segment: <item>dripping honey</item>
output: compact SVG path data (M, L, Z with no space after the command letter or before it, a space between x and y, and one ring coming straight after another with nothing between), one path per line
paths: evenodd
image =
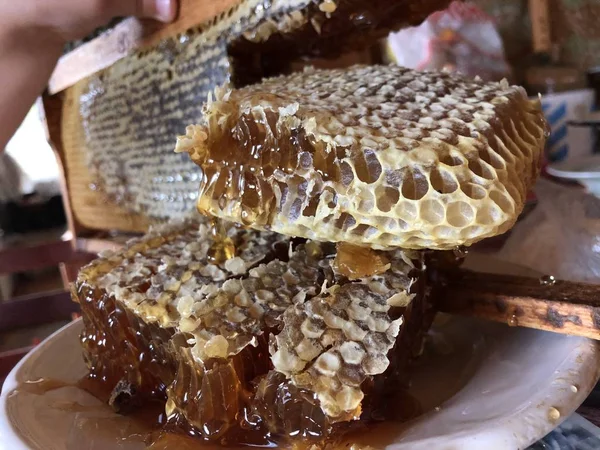
M302 127L290 128L278 124L279 116L275 113L266 110L263 114L242 114L237 123L233 123L224 131L214 131L219 134L201 155L191 154L192 160L202 168L203 177L200 186L197 207L202 214L210 214L236 203L237 212L227 211L234 214L237 221L247 226L269 227L274 214L281 205L276 204L277 198L273 189L278 189L282 198L288 195L297 195L306 189L306 179L294 174L297 169L307 169L312 166L324 181L339 181L341 177L340 167L335 152L329 151L324 145L311 142ZM321 191L305 192L311 199L302 211L291 210L290 214L314 215Z
M221 220L214 218L211 221L211 234L213 238L213 242L208 251L207 258L209 262L216 265L221 264L235 256L235 245L232 239L228 237L227 232L223 223Z
M115 446L119 446L124 442L145 442L147 450L184 450L252 447L257 448L292 448L296 450L323 449L344 449L355 443L364 443L372 446L374 442L373 433L377 436L377 443L386 443L397 435L398 426L423 413L418 401L404 390L387 393L394 399L389 403L394 405L394 416L383 422L383 415L377 422L361 421L342 424L332 433L322 440L290 440L280 436L273 436L268 432L247 420L247 414L242 414L239 427L232 428L221 440L212 442L206 441L199 437L185 425L180 423L168 423L163 403L155 401L146 401L124 418L121 426L108 416L100 420L99 425L110 429L114 428ZM78 387L92 393L104 392L106 387L99 381L92 382L88 377L76 383L68 383L51 379L40 379L22 383L10 398L14 399L21 392L43 395L48 392L65 387ZM54 402L51 406L67 413L79 414L89 412L93 417L106 407L94 405L85 406L75 402ZM126 435L121 434L123 430L129 430ZM311 420L308 416L303 420ZM132 424L126 426L125 421Z
M336 271L341 275L346 277L351 280L377 275L386 272L390 267L389 259L382 252L378 252L369 248L356 246L348 243L341 242L337 244L337 253L333 265Z

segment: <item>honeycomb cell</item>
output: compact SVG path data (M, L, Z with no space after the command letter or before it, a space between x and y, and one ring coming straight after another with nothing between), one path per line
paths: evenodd
M348 162L344 161L343 160L340 164L341 182L344 186L350 186L354 178L354 174L352 168Z
M413 171L409 170L405 171L402 183L402 196L407 199L414 200L419 200L425 196L429 189L429 182L426 177L421 171L416 169Z
M433 225L437 225L443 222L445 215L445 211L444 207L442 203L436 200L426 200L420 203L420 217L425 221Z
M401 219L397 219L396 224L397 222L397 227L401 230L407 230L410 228L409 224L405 221Z
M467 202L457 201L459 202L454 202L448 205L446 213L446 217L448 224L454 227L464 227L468 225L474 220L475 214L473 208Z
M488 225L497 221L498 221L503 214L502 210L495 203L491 203L481 208L477 211L476 222L481 225Z
M437 237L441 239L450 239L457 235L456 230L450 227L442 225L441 225L434 228L434 231Z
M367 211L371 212L374 209L375 205L375 199L372 193L370 192L363 192L359 199L358 206L360 210Z
M508 194L512 200L516 203L522 201L521 193L519 191L516 186L510 185L506 188Z
M362 224L358 224L352 231L352 233L357 235L359 236L363 236L367 238L374 235L379 233L379 230L375 227L368 225Z
M342 213L338 218L335 226L340 229L344 231L346 231L353 228L356 224L356 220L351 214L347 213Z
M477 234L481 233L481 229L482 227L477 225L473 225L462 229L459 233L466 239L472 238L472 237L477 235Z
M389 269L389 261L385 255L377 252L369 248L360 247L345 243L339 243L337 246L337 251L335 259L332 265L335 271L339 274L351 280L379 274L383 273Z
M407 222L408 223L412 223L418 216L418 210L415 202L407 201L400 201L396 209L399 218Z
M512 214L514 207L514 200L509 199L507 196L499 191L491 191L489 195L490 199L494 201L500 208L504 213L508 214Z
M458 185L454 178L452 174L444 169L432 168L430 175L430 182L433 189L439 193L445 194L452 193L458 189Z
M499 155L500 159L503 160L505 165L508 166L515 164L516 160L516 156L510 152L502 141L498 136L494 136L488 143L490 147L495 153Z
M377 222L380 230L383 230L393 232L397 229L397 222L394 218L386 216L374 216L375 221Z
M334 209L337 205L338 194L331 188L329 187L325 187L325 188L322 195L323 199L327 201L327 205L330 209Z
M381 165L374 151L370 149L365 149L363 153L363 158L358 157L355 162L355 169L358 179L365 183L371 184L376 182L381 175L382 169Z
M528 120L523 120L519 122L527 131L530 135L532 137L535 139L539 139L543 138L544 130L538 128L532 125L532 123ZM529 112L527 115L530 116ZM531 118L527 117L527 119Z
M314 216L317 210L318 204L319 206L320 197L316 196L315 196L310 199L308 204L307 205L302 211L302 215L308 217Z
M389 243L393 242L395 236L387 232L384 232L379 234L379 238L385 245L389 245Z
M487 163L495 169L505 169L505 163L501 156L497 153L490 147L485 147L487 148L480 149L478 153L481 160Z
M479 160L471 159L468 164L469 169L476 175L483 178L487 180L492 180L495 178L495 174L493 170L486 164Z
M482 199L486 197L486 192L484 188L479 185L471 183L464 183L460 185L462 192L468 197L474 200L478 200Z
M400 195L397 189L392 187L386 186L381 186L375 189L375 194L377 203L377 207L380 211L384 212L388 212L398 203Z

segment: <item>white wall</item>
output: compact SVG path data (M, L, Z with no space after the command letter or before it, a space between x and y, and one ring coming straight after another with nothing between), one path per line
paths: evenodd
M46 140L44 126L41 120L39 107L37 103L32 108L20 127L7 145L6 150L16 161L25 175L21 187L23 193L30 193L37 190L50 195L59 193L59 169L54 155Z

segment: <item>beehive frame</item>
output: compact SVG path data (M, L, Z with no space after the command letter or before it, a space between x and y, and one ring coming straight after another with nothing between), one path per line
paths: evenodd
M236 11L246 11L242 17L251 16L255 27L266 17L256 12L260 2L245 0L182 0L179 19L172 24L161 26L154 22L128 19L120 23L109 33L100 36L76 49L61 59L50 81L48 90L43 99L49 138L61 164L63 172L64 197L70 228L74 236L89 238L93 230L114 230L130 232L144 232L156 216L146 208L156 203L147 197L141 208L123 208L116 203L114 194L97 183L97 174L90 174L89 155L99 155L99 140L90 135L81 118L81 97L90 93L95 79L102 80L104 74L128 68L120 62L126 56L131 55L126 61L141 60L129 66L149 67L144 54L153 53L164 44L181 41L187 33L210 28L212 35L226 31L221 22L231 23L237 36L246 25L236 23ZM379 16L372 29L362 30L361 24L352 22L350 13L357 5L353 2L340 2L336 14L328 15L337 6L330 0L317 1L303 0L283 0L273 3L276 20L284 22L284 29L276 28L275 33L289 34L285 25L299 7L306 16L297 29L295 24L287 41L297 45L299 33L312 33L312 41L333 42L328 48L341 52L348 48L353 49L384 35L387 30L420 22L430 12L447 4L447 0L428 0L416 4L408 0L388 5L393 14L378 12ZM314 52L310 44L304 42L291 52L299 56ZM315 17L332 24L329 31L312 21ZM199 105L204 98L203 92L197 91L195 100ZM145 179L137 184L137 192L149 185ZM187 211L188 202L177 206L178 212ZM378 0L368 7L372 9L386 3ZM357 62L372 62L362 54ZM168 166L169 173L179 173L178 168ZM191 191L189 180L184 193ZM97 143L91 151L90 143ZM255 81L250 68L250 79ZM264 52L253 47L253 51ZM163 218L173 216L166 213ZM261 70L254 75L264 74ZM260 30L262 25L252 30ZM118 87L128 89L128 85ZM159 166L153 162L152 168ZM249 63L243 60L244 67ZM139 179L135 176L126 179ZM254 38L248 38L251 44Z

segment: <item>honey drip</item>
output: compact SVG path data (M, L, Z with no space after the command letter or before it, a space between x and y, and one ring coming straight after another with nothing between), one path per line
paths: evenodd
M198 450L199 446L198 440L190 437L172 433L160 433L157 438L152 441L147 448L149 450Z
M213 238L213 243L208 251L207 259L210 263L218 265L221 264L235 256L235 245L232 239L227 235L227 231L223 222L216 218L211 218L211 234Z
M44 378L39 378L41 379L26 381L19 385L19 390L22 391L27 392L38 395L57 389L70 386L70 384L59 380L50 379Z
M312 163L323 179L336 181L340 179L340 169L333 152L327 151L323 145L315 146L309 139L303 129L298 127L289 129L280 123L280 117L275 113L267 111L261 115L242 114L237 123L232 122L230 127L215 138L215 143L202 152L194 152L190 154L195 163L202 167L203 173L198 199L197 208L202 214L211 214L215 203L221 208L235 200L239 205L236 211L234 220L247 226L268 226L280 206L271 183L275 179L282 180L279 184L279 197L283 198L290 193L306 190L307 181L302 177L293 174L301 167L308 168ZM315 188L312 192L305 192L311 197L307 207L300 211L300 202L293 206L290 214L314 215L321 191ZM216 129L217 124L210 125Z
M357 246L342 242L337 244L337 253L334 261L333 266L337 273L351 280L367 277L384 273L390 268L390 264L389 260L382 252L378 252L369 248Z
M71 401L59 401L49 402L48 407L73 415L73 422L66 446L67 450L80 449L79 443L83 438L92 448L110 448L139 449L141 443L148 450L214 450L225 447L233 448L248 447L270 448L287 447L298 450L335 449L347 448L346 443L365 440L367 426L381 434L377 439L385 442L386 433L393 437L395 427L423 413L416 399L403 390L392 393L388 405L394 405L394 416L382 415L369 424L365 421L358 421L348 424L338 424L325 441L318 441L331 427L309 394L296 388L280 374L271 371L260 383L256 396L266 396L257 400L252 410L244 409L241 413L239 427L233 432L228 433L218 442L209 442L200 438L196 433L177 421L168 421L161 402L145 402L125 417L120 418L106 414L105 406L94 404L86 405ZM9 403L17 400L21 392L40 395L65 387L76 387L98 393L106 387L102 383L86 378L80 382L70 383L52 379L41 379L23 382L9 397ZM279 430L280 436L269 429Z

